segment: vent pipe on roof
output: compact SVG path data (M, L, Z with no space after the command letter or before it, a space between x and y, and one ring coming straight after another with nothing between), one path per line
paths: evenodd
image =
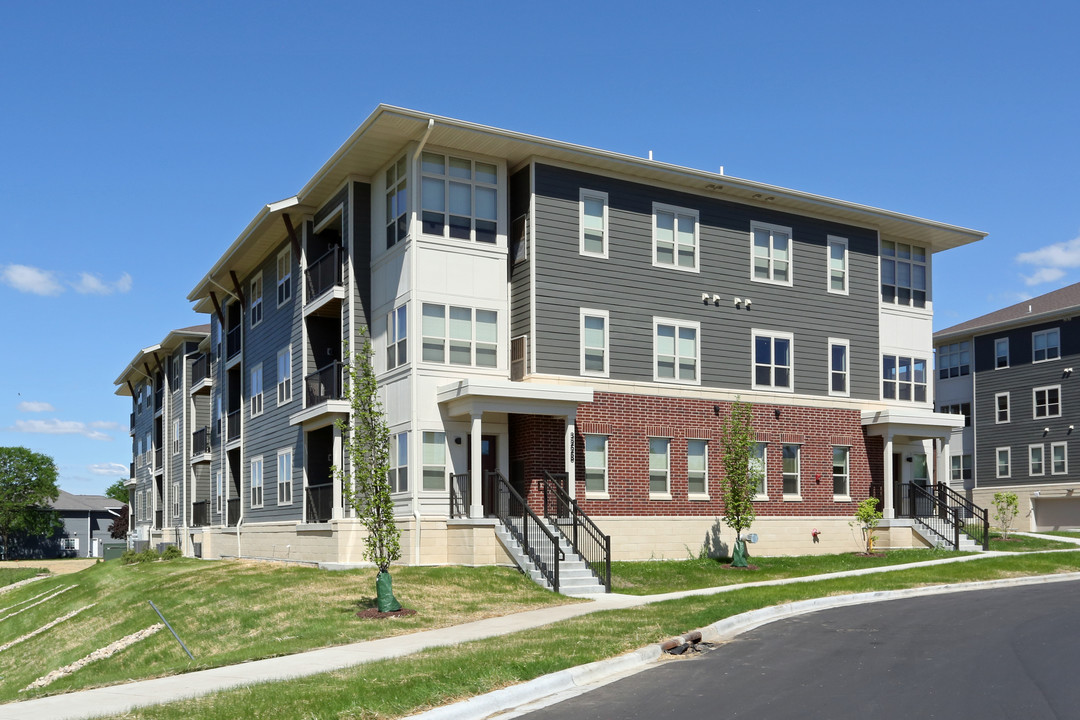
M725 174L724 167L722 164L719 168L719 170L718 174L722 176Z
M1028 313L1031 313L1032 311L1032 307L1029 303L1028 308Z
M648 155L648 160L651 161L653 160L653 151L651 150L649 150Z

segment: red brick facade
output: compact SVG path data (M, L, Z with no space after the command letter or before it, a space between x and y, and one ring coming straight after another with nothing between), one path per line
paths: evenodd
M592 403L580 406L577 417L576 460L576 495L584 510L592 516L718 516L722 510L720 480L723 472L718 442L723 424L729 414L732 403L597 392ZM767 442L767 488L769 500L756 503L758 516L851 516L857 503L868 495L872 474L859 411L761 404L753 406L753 424L760 442ZM563 418L514 415L510 417L511 460L525 479L530 505L539 506L536 489L544 471L563 472ZM608 435L608 500L585 500L583 433ZM649 437L670 437L670 500L649 500ZM687 439L708 439L708 500L689 500L687 484ZM783 500L781 444L800 444L800 500ZM850 501L836 502L833 495L832 448L838 445L849 446ZM880 447L876 450L880 466Z

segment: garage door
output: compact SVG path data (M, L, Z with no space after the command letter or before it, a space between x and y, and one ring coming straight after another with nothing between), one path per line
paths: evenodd
M1080 528L1080 497L1060 497L1058 498L1032 498L1034 517L1037 530L1042 531Z

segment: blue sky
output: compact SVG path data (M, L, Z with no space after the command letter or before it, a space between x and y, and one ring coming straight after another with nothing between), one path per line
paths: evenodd
M841 2L673 3L635 10L628 3L122 3L4 3L0 42L0 216L0 303L8 350L0 355L0 445L23 445L54 456L66 491L96 493L127 472L129 399L115 396L113 382L138 349L161 340L170 329L200 323L184 297L264 203L293 195L380 102L641 156L766 182L987 231L987 240L934 257L937 329L1080 280L1079 42L1076 3Z

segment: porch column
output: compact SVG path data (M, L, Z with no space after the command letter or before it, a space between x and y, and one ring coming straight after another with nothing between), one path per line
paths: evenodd
M567 474L567 490L571 498L576 498L576 475L575 470L576 448L576 410L566 415L566 421L564 437L564 470Z
M893 475L893 437L891 433L887 433L884 437L884 499L883 518L895 518L893 484L894 480Z
M936 469L936 482L941 485L948 487L951 478L949 453L950 445L949 436L942 438L935 439L934 443L937 450Z
M333 505L331 518L340 519L344 516L343 505L343 500L345 492L341 481L333 477ZM340 468L345 467L342 458L342 444L343 440L341 428L335 423L333 427L332 451L332 464ZM307 453L305 453L304 471L306 476L307 468ZM303 484L306 496L307 480L305 476Z
M482 495L483 472L482 461L482 412L471 413L470 462L471 471L470 484L470 501L469 518L482 518L484 514Z

